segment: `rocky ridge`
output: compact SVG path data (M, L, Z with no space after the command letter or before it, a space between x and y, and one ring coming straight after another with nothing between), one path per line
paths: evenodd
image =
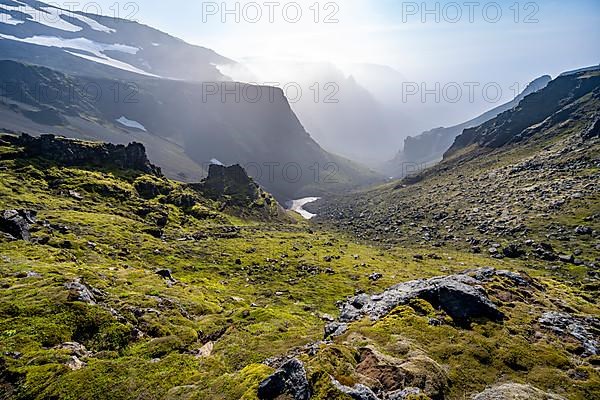
M46 159L64 166L76 166L80 167L89 166L130 170L146 173L161 177L161 170L150 163L143 145L139 143L132 143L126 146L107 143L88 142L64 138L49 134L45 134L38 137L34 137L27 134L22 134L18 136L5 135L1 137L2 142L21 148L22 152L17 157Z

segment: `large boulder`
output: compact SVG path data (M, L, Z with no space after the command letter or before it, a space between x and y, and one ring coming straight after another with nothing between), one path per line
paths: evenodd
M443 310L459 324L465 324L476 318L487 318L493 320L500 320L504 318L503 313L490 301L481 285L485 279L489 279L490 273L488 269L485 275L479 271L471 274L466 273L449 276L406 282L392 287L380 294L370 296L362 294L349 299L341 305L340 321L345 322L355 321L367 316L374 320L380 319L397 307L405 304L414 299L422 299ZM492 274L496 274L496 270L491 270Z
M472 396L471 400L566 400L562 397L557 395L547 393L528 385L512 383L507 383L491 388L490 388L479 394Z
M259 384L258 391L258 398L262 400L273 400L283 395L290 395L296 400L309 400L311 397L311 392L308 380L306 375L306 371L302 362L294 358L288 361L272 375L267 378Z
M15 239L29 241L31 238L30 229L31 225L35 223L36 217L36 212L28 210L6 210L0 212L0 231Z

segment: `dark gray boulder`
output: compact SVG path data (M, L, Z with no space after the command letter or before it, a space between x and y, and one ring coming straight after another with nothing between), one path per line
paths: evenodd
M18 240L24 240L28 241L31 240L30 227L36 222L36 212L29 210L6 210L0 212L0 231L5 233Z
M504 248L503 251L503 255L508 258L514 258L514 259L522 257L526 255L526 253L519 245L515 244L510 244Z
M340 321L345 323L358 320L366 316L374 320L382 318L399 305L407 304L411 299L424 299L435 307L443 310L452 317L454 321L460 324L466 323L475 318L487 318L493 320L500 320L504 318L503 314L489 299L480 285L485 277L486 280L496 275L498 271L487 269L481 279L477 279L479 271L469 274L465 273L443 277L438 277L425 280L419 280L402 283L392 287L380 294L370 296L365 294L358 295L341 304Z
M258 398L262 400L273 400L282 395L287 394L291 396L296 400L309 400L311 396L310 386L306 375L306 371L302 362L294 358L284 364L273 374L260 383L258 389Z
M172 272L170 269L160 269L156 271L156 274L160 276L164 279L172 282L176 282L175 278L173 277Z

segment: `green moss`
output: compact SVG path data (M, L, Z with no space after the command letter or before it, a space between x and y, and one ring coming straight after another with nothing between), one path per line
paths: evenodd
M569 343L547 332L534 341L536 322L542 310L556 307L549 299L558 299L582 314L598 315L597 292L573 284L529 261L494 260L455 249L434 249L439 257L416 261L413 254L430 254L433 249L419 245L385 249L299 221L289 224L277 218L258 222L245 214L228 214L217 204L174 182L117 171L84 170L30 162L0 161L8 169L0 171L0 209L29 208L39 211L38 219L49 222L33 227L34 243L0 241L0 348L5 352L21 352L20 359L1 355L11 372L22 374L24 381L17 386L20 399L255 399L257 384L273 371L260 363L322 338L324 325L321 314L337 315L336 302L361 291L374 294L399 282L487 266L526 271L540 279L545 288L533 297L524 294L504 302L501 291L514 289L504 281L496 281L489 294L509 317L503 324L479 321L469 329L460 329L426 301L414 301L377 322L361 321L351 325L349 332L311 357L304 356L316 399L350 399L333 388L330 375L350 386L361 380L354 370L358 362L357 348L369 344L392 356L405 357L411 350L423 351L447 369L452 383L449 399L458 399L502 380L527 381L574 399L588 399L598 392L598 371L569 352ZM73 371L65 365L71 355L51 348L69 341L80 341L91 353L84 368ZM64 284L78 278L99 292L95 304L72 303ZM193 353L210 341L215 345L209 357L197 358ZM159 186L157 196L140 196L141 183ZM170 269L176 282L171 282L154 273L159 269ZM584 203L570 224L587 216ZM377 283L367 279L374 271L384 275ZM430 326L430 317L446 322L441 326ZM572 370L582 371L584 379L574 380ZM78 191L84 199L74 199L69 190ZM29 270L41 276L24 277ZM261 208L269 205L263 197Z

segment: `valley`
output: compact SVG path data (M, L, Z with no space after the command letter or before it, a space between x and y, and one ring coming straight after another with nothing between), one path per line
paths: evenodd
M207 180L188 184L168 180L149 162L142 147L104 145L55 137L7 136L0 137L0 246L2 253L0 317L0 390L5 398L32 398L257 399L460 399L465 398L594 399L599 392L598 220L598 182L597 87L594 83L585 94L531 128L516 146L469 147L420 175L344 197L304 198L292 204L299 213L287 212L239 167L211 166ZM568 78L572 88L581 88L579 79L596 79L596 72ZM314 222L304 219L317 212Z
M513 5L516 21L409 21L418 9L380 1L313 4L315 21L238 21L229 25L204 3L157 2L129 3L144 22L96 14L36 0L0 0L0 400L600 400L600 69L595 60L598 5L584 1L569 9L556 2L544 6L537 23L521 24L522 14L538 4ZM492 102L447 96L427 88L454 88L459 80L480 87L521 88ZM288 88L309 87L294 97ZM236 18L248 19L248 4ZM180 38L157 29L172 29Z

